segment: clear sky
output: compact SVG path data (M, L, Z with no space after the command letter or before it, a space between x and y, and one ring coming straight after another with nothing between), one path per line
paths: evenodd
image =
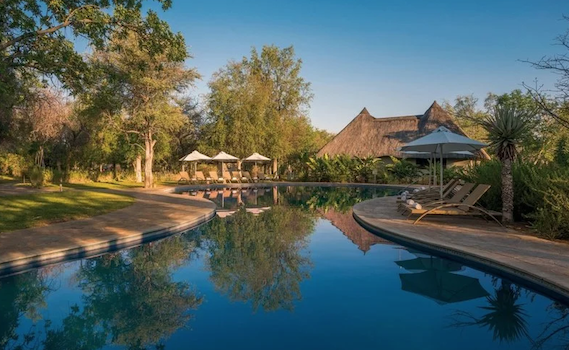
M251 47L272 44L283 47L293 45L299 58L303 60L303 75L312 85L314 96L309 115L315 126L337 133L365 107L376 117L423 113L433 101L453 100L457 95L474 94L482 100L487 92L504 93L520 87L523 81L530 82L537 78L549 87L557 78L549 73L538 71L519 61L525 59L536 60L545 55L564 52L554 45L554 39L569 28L569 21L562 21L562 14L569 15L569 2L565 0L409 0L403 1L341 0L173 0L173 8L160 16L171 24L172 30L183 32L193 57L187 65L196 67L204 78L197 85L197 94L205 94L212 74L231 59L238 59L249 54Z

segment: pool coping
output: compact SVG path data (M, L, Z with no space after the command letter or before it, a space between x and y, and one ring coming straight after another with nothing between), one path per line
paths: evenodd
M377 199L367 200L353 206L353 216L357 223L367 230L376 235L407 247L416 249L445 258L459 262L484 272L490 273L505 278L553 299L569 305L569 289L548 278L542 277L535 273L511 264L501 262L486 256L463 250L444 244L433 242L427 239L418 239L406 234L403 230L399 231L379 226L365 219L358 208L365 204Z
M215 217L217 212L214 204L207 214L195 215L189 220L166 227L143 229L138 233L127 236L114 239L103 239L95 243L84 245L77 245L72 247L53 250L45 253L39 254L29 255L19 258L0 262L0 278L53 264L61 263L86 258L93 257L122 249L134 247L144 243L154 241L174 235L197 227L209 221ZM120 193L126 195L132 194L132 191L124 190L101 190L105 192ZM162 191L166 194L174 194L174 188L166 188L152 194L158 194ZM214 203L206 199L200 199L203 201ZM139 199L135 196L135 201ZM190 202L187 206L191 206Z

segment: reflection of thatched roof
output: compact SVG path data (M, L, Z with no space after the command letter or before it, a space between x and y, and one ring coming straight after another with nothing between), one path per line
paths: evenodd
M378 244L394 244L391 242L383 239L369 232L359 225L354 219L351 211L344 213L337 212L333 210L330 210L322 214L323 218L328 220L362 251L365 253L370 250L371 246Z
M318 152L318 156L346 154L363 158L370 156L378 157L387 156L403 156L396 149L412 141L433 131L440 126L445 126L451 131L466 136L463 130L457 125L452 116L448 113L435 101L424 114L384 118L376 118L370 115L366 108L327 144Z

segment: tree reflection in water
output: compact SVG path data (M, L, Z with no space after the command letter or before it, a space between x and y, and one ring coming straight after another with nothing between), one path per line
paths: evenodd
M12 349L78 349L83 350L98 349L108 344L121 345L131 349L160 348L162 342L179 329L187 325L191 317L190 311L197 308L202 302L202 298L193 291L188 282L177 282L172 279L172 271L187 262L194 255L195 242L184 236L176 236L162 241L84 261L73 278L83 293L81 305L72 305L69 313L57 328L52 328L49 319L45 323L45 339L40 342L31 343L30 339L39 339L40 331L26 335L27 339L16 339L13 332L18 322L2 322L2 338L12 339ZM22 286L17 294L22 300L1 299L12 304L13 311L2 313L3 317L9 314L17 314L34 310L33 304L42 303L46 289L38 277L31 274L22 274L31 281L20 284ZM3 329L8 323L13 324L9 328ZM3 297L5 291L0 290Z
M302 254L302 250L307 246L307 237L313 230L315 221L312 216L298 208L276 206L256 216L247 213L243 207L233 215L224 220L217 218L203 229L209 254L208 265L211 272L211 278L217 289L235 301L251 302L254 310L271 311L281 309L292 310L295 302L301 298L300 283L309 277L310 259Z
M0 280L0 349L16 349L31 346L36 343L35 330L34 326L27 334L20 334L16 331L20 325L22 316L35 321L40 319L39 309L46 307L45 298L53 289L46 270L37 270L22 274L5 278Z
M501 279L499 287L496 287L493 294L486 297L487 305L480 307L485 313L480 316L475 316L470 313L462 311L457 311L455 315L455 321L454 326L471 326L473 325L485 328L492 332L494 340L498 340L501 342L513 343L519 340L523 337L529 338L527 318L528 314L523 310L523 305L518 303L521 293L521 288L512 284L508 281Z

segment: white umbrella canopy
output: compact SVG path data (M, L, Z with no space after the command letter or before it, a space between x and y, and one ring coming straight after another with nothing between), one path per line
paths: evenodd
M476 151L487 146L486 144L452 132L444 126L441 126L431 133L415 140L400 148L403 151L413 151L434 153L434 152L438 153L442 152L445 153L465 151Z
M189 162L196 161L200 161L211 160L212 158L208 156L203 154L196 150L194 150L194 151L187 155L181 158L180 161L185 161Z
M250 156L244 159L244 161L251 161L255 162L266 161L270 161L271 159L260 154L256 152Z
M221 164L221 171L223 174L223 164L226 162L237 162L240 160L236 157L226 153L222 151L212 158L213 161L219 161Z
M211 159L215 161L219 161L223 162L228 161L238 161L238 158L227 153L222 151L223 152L220 152L215 156L212 158Z
M440 157L440 194L441 200L443 193L443 154L453 152L476 151L488 146L486 144L452 132L444 126L441 126L431 133L415 140L400 148L404 152L410 151L436 153L438 153Z

